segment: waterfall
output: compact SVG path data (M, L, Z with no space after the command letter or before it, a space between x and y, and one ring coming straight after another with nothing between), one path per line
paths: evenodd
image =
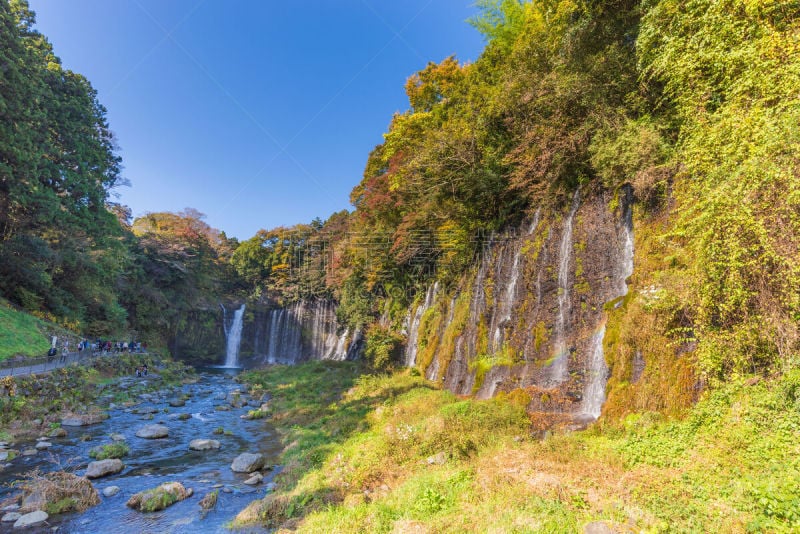
M580 412L596 420L600 415L605 398L605 389L607 381L608 369L604 356L603 345L603 340L605 332L605 318L601 323L596 333L592 336L591 345L592 349L587 367L587 376ZM612 295L612 299L624 296L628 293L627 278L633 273L634 263L634 250L632 212L633 192L631 185L627 184L621 188L621 192L624 196L621 200L622 214L620 224L620 254L616 274L616 294Z
M504 296L502 300L499 304L499 315L500 319L495 326L494 335L494 350L496 351L502 348L503 336L503 329L511 318L513 307L515 302L518 283L520 277L522 253L524 247L521 241L517 246L512 265L511 272ZM540 217L540 209L536 209L533 221L527 231L527 236L530 236L538 226Z
M327 300L298 301L286 307L272 309L268 311L262 325L266 339L266 352L259 355L264 364L291 364L310 359L323 359L344 360L354 355L350 352L357 336L351 336L349 330L345 329L340 334L335 312L335 303Z
M592 337L591 342L591 351L588 368L588 375L586 378L585 388L581 405L581 412L596 419L600 416L603 403L605 399L605 388L608 369L604 357L603 342L605 331L605 322L602 322L599 328Z
M628 293L627 278L632 275L634 268L634 251L633 228L632 214L633 190L630 184L626 184L622 187L621 191L624 196L622 200L622 211L621 230L622 252L621 271L619 274L619 296L623 296Z
M407 367L413 367L416 363L416 359L418 348L418 342L419 330L422 317L427 310L433 305L438 289L438 281L426 289L426 294L424 302L418 305L412 317L411 315L407 316L407 328L408 334L405 352L405 363Z
M549 375L549 382L554 385L558 385L566 379L568 371L568 352L565 339L568 316L571 310L570 295L570 282L569 269L571 261L573 218L579 206L579 190L576 190L570 211L564 222L564 226L559 251L558 288L558 313L555 326L555 349Z
M240 308L235 311L230 327L227 327L225 314L223 314L223 323L225 326L225 332L227 339L225 367L232 368L239 367L238 362L239 349L241 340L243 321L243 317L245 309L245 304L242 304ZM223 311L226 309L223 306Z

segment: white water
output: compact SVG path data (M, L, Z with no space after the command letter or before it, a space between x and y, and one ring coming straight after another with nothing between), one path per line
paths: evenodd
M580 412L596 420L600 416L605 397L605 391L608 373L608 368L604 358L603 339L605 332L605 318L596 333L592 338L591 343L592 350L587 365L587 375ZM623 200L620 242L620 257L617 272L617 294L611 298L623 297L628 293L627 278L633 273L634 265L634 251L632 213L632 191L629 186L624 186L622 192L625 196Z
M511 272L503 299L499 304L500 318L495 327L494 334L494 350L497 351L502 348L503 336L503 331L505 326L511 318L513 307L516 300L517 287L521 272L521 266L522 252L524 248L523 243L518 243L513 262ZM540 208L535 213L533 221L528 230L527 236L530 236L538 226L540 217Z
M243 323L243 317L245 309L245 304L242 304L240 308L235 311L230 327L225 329L227 340L225 367L234 368L239 367L238 363L238 359ZM226 320L224 315L223 321Z
M591 351L588 368L588 376L586 377L585 388L581 405L581 413L591 416L593 419L597 419L601 414L601 410L605 399L605 389L608 369L604 357L603 342L605 331L605 323L603 323L597 332L592 336L591 343Z
M266 347L256 347L255 351L265 364L292 364L308 359L322 359L343 360L348 357L351 341L356 338L346 328L340 335L335 313L335 303L325 300L296 302L285 308L278 308L270 310L263 325L265 331Z
M418 350L419 330L422 316L434 303L438 290L438 282L426 289L426 294L424 302L418 305L412 319L410 315L407 319L408 323L407 329L408 335L405 350L405 366L410 367L416 366L416 358Z
M571 263L573 219L579 205L579 190L576 190L570 211L564 222L559 252L558 289L558 314L556 319L554 353L549 375L549 382L553 385L558 385L566 379L568 372L568 353L565 339L568 316L571 310L570 297L570 283L569 268Z

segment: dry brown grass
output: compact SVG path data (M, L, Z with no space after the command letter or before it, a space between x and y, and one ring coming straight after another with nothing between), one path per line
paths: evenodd
M62 513L70 511L81 512L95 505L99 504L100 500L98 493L91 482L87 479L65 471L59 471L43 474L38 469L27 475L28 479L19 485L23 492L23 503L27 499L33 503L20 509L24 512L29 512L39 509L43 509L49 513Z

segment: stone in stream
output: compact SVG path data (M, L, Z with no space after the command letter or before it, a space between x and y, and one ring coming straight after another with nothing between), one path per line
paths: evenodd
M125 436L119 433L113 433L111 434L110 435L110 439L115 442L125 441Z
M4 450L0 451L0 461L4 462L10 460L14 459L19 453L18 451L11 449L6 449L8 450Z
M202 451L214 449L219 449L221 445L219 441L211 439L195 439L190 442L189 447L190 450Z
M34 447L38 450L45 450L51 448L53 444L47 441L39 441Z
M21 510L25 512L43 509L47 505L47 501L40 489L34 489L32 492L24 497L21 503Z
M235 472L246 473L250 473L261 469L265 464L265 457L259 453L255 454L251 453L243 453L236 458L231 465L231 470Z
M90 479L100 478L109 475L118 473L124 469L124 465L120 459L107 459L105 460L95 461L89 463L85 476Z
M153 424L151 425L147 425L141 428L136 432L136 436L141 438L148 439L155 439L167 437L169 433L169 430L165 425Z
M184 399L178 398L173 398L168 401L169 406L174 407L181 407L185 406L186 403Z
M104 488L102 492L104 496L108 498L112 497L116 495L120 492L120 488L117 486L111 486Z
M22 456L33 456L37 454L38 452L37 450L32 448L29 448L22 451Z
M23 515L17 519L14 524L14 528L24 528L32 526L45 522L49 516L46 512L39 510L33 512Z
M7 512L1 517L0 521L5 522L10 522L15 521L20 518L22 514L18 512Z
M54 429L50 432L48 436L52 438L57 438L66 437L67 435L67 431L63 428L58 427Z
M141 511L149 512L161 510L175 503L190 497L193 493L192 489L188 489L178 482L167 482L155 488L138 493L134 495L127 501L126 505L134 509Z
M62 418L61 423L62 426L86 426L99 423L109 418L108 415L103 413L94 413L92 414L82 414L69 416Z
M256 472L251 477L244 481L244 484L249 485L256 485L262 482L263 481L263 477L260 473Z

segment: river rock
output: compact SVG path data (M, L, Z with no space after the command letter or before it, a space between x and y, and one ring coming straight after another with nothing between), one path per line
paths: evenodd
M263 481L263 475L260 475L262 474L255 472L251 477L244 481L244 484L249 485L256 485Z
M149 512L161 510L175 503L190 497L194 492L190 489L186 489L183 485L178 482L169 482L160 485L156 488L140 492L134 495L127 501L126 505L137 510Z
M110 439L115 442L125 441L125 436L119 433L113 433L111 434L110 435Z
M120 492L120 488L117 486L111 486L104 488L102 492L104 496L108 498L112 497L116 495Z
M153 424L151 425L147 425L140 429L136 432L136 436L141 438L148 439L155 439L167 437L169 433L169 429L165 425Z
M24 497L21 503L20 510L25 513L45 508L47 501L45 497L40 490L36 489Z
M118 473L124 469L124 465L120 459L107 459L105 460L95 461L89 463L85 476L90 479L100 478L109 475Z
M39 452L34 448L29 448L22 451L22 456L33 456L37 454Z
M255 454L251 453L243 453L234 460L231 466L231 470L235 472L248 473L261 469L265 463L265 457L259 453Z
M45 441L39 441L34 447L38 450L44 450L48 449L52 447L52 443Z
M20 509L20 505L15 503L6 506L1 509L3 512L16 511Z
M49 516L46 512L39 510L33 512L23 515L17 519L14 524L14 528L24 528L32 526L45 522Z
M67 435L67 431L63 428L54 428L49 434L49 437L53 438L57 438L66 437Z
M219 441L211 439L195 439L190 442L189 447L190 450L202 451L214 449L219 449L221 445Z
M98 413L93 414L84 414L74 415L62 418L61 423L62 426L70 426L74 427L79 426L85 426L99 423L108 418L108 414Z
M11 449L6 449L8 450L4 450L0 451L0 462L4 462L12 459L18 455L18 451Z
M185 406L186 403L184 399L178 398L173 398L175 399L170 399L168 402L169 406L174 407L181 407Z
M7 512L1 517L0 521L5 522L10 522L15 521L20 518L22 514L18 512Z

